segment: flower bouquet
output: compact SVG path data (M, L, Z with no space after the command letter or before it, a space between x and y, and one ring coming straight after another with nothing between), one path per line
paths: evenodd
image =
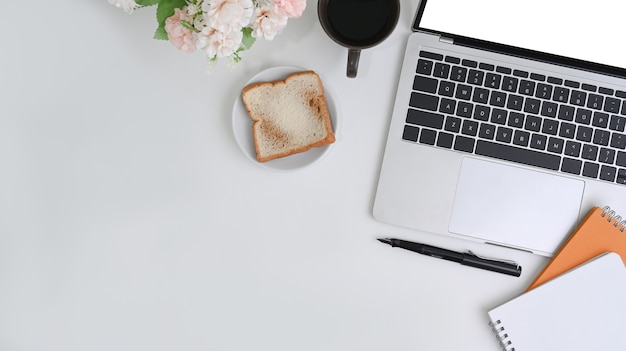
M306 6L306 0L107 0L112 4L128 13L138 8L156 5L157 28L153 38L157 39L168 40L179 49L188 53L200 50L205 52L210 63L215 61L219 58L226 58L232 62L239 62L241 58L240 53L253 45L257 38L271 40L285 28L289 18L297 18L301 16Z

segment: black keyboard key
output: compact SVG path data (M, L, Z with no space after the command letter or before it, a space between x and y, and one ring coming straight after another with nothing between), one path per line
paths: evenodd
M607 164L612 164L615 162L616 152L615 150L607 148L600 148L598 160L599 162Z
M446 56L444 60L447 62L455 64L458 64L462 61L459 58L451 56Z
M439 97L432 95L424 94L422 93L412 92L409 104L411 107L420 108L433 111L437 111L439 101Z
M433 130L429 129L422 129L422 132L420 133L419 142L423 144L432 145L436 144L435 143L437 132Z
M554 101L564 103L568 101L570 90L566 88L562 87L555 87L552 98Z
M456 109L456 100L454 100L446 98L442 98L440 103L439 112L451 115L455 113Z
M581 171L582 167L582 161L580 160L572 159L568 158L564 158L563 161L561 168L561 171L572 174L579 175Z
M505 74L511 74L512 72L512 70L510 68L501 66L497 66L496 69L497 72Z
M508 109L510 109L520 111L522 110L524 102L524 97L517 95L513 94L509 94L508 96L507 105L506 105Z
M612 133L611 139L610 146L617 149L622 149L622 150L626 149L626 135L621 133Z
M546 80L546 76L544 75L533 73L531 73L530 76L531 79L539 81L544 81Z
M404 128L402 139L405 140L410 141L417 142L418 139L419 129L418 127L409 125L405 125Z
M450 71L451 66L449 64L437 62L434 67L433 72L433 76L444 79L448 79Z
M569 123L562 122L560 126L559 132L559 136L564 138L573 139L575 136L576 129L576 125Z
M605 113L595 111L593 115L592 121L592 125L596 127L604 128L608 128L609 115Z
M566 141L563 153L568 156L575 157L579 157L581 152L581 143L573 141Z
M472 101L473 101L477 103L487 104L489 99L489 90L487 89L476 87L474 90Z
M443 126L444 115L420 110L409 109L407 114L406 123L410 124L432 128L441 129Z
M619 98L626 98L626 91L622 91L618 90L615 92L615 96Z
M585 142L591 142L593 135L593 129L589 127L583 126L579 126L576 132L576 140L577 140Z
M453 145L454 135L448 133L440 132L437 139L437 143L436 145L440 147L451 149Z
M600 171L599 177L600 179L605 181L614 182L616 177L617 171L618 170L614 167L605 165L602 165Z
M598 90L599 93L606 95L612 96L614 94L614 90L612 89L607 88L603 87L599 87Z
M520 70L515 69L513 72L513 75L518 77L527 78L528 78L529 74L528 72Z
M593 94L589 94L587 103L587 107L598 110L600 110L603 108L604 98L602 95Z
M464 84L458 84L456 90L455 98L456 96L456 98L469 101L471 99L472 91L472 87Z
M418 75L414 78L413 90L431 93L436 93L438 81L435 79Z
M564 140L559 138L551 137L550 137L548 141L548 144L546 150L550 152L559 154L562 153L564 145Z
M578 123L588 125L591 123L592 115L592 111L587 109L577 108L576 112L575 121Z
M496 141L502 142L505 143L509 143L512 141L513 129L504 127L498 127L496 131Z
M592 92L594 92L598 89L597 88L596 86L584 83L582 85L582 89L585 90Z
M519 128L523 128L525 119L525 115L521 113L516 112L512 112L509 114L508 125L508 126L513 127Z
M537 86L536 92L535 93L535 97L543 99L551 99L552 95L552 90L553 90L552 86L547 84L541 83L540 82Z
M541 129L542 119L539 117L531 115L526 116L526 120L524 125L524 129L535 132L539 132Z
M588 162L584 162L584 164L582 174L583 176L591 178L597 178L599 170L599 164L595 163Z
M503 125L506 123L507 119L507 112L506 110L494 108L495 109L492 109L490 121L496 124Z
M509 76L505 76L502 80L502 84L501 88L506 91L513 92L517 92L518 82L518 78L513 77Z
M522 130L515 130L513 136L513 144L520 146L524 146L525 147L529 145L530 139L530 133Z
M569 80L565 80L564 85L568 87L575 88L577 89L580 88L580 83L578 82L573 81Z
M610 138L610 132L605 130L597 129L594 133L593 139L593 143L597 145L606 146L608 146Z
M479 68L483 70L489 71L493 71L495 68L495 66L491 64L483 63L479 63Z
M476 144L476 154L500 159L543 168L553 170L559 170L561 157L532 150L520 148L508 145L499 144L482 140L478 140Z
M575 112L575 108L571 106L563 105L562 104L559 108L558 114L558 118L562 120L569 121L573 121Z
M492 73L487 73L485 78L484 85L486 87L494 89L499 89L500 87L502 76L498 74Z
M439 85L438 94L444 96L451 97L454 95L455 87L455 83L450 82L446 81L441 81Z
M626 152L618 151L617 154L616 164L621 167L626 167Z
M541 101L533 98L526 98L526 100L524 106L524 112L534 114L539 114L541 105Z
M617 175L616 182L620 184L626 184L626 169L621 169L621 167L618 171Z
M431 75L433 67L433 62L429 60L419 58L417 64L416 73L424 75Z
M474 152L475 139L466 137L460 135L456 137L454 145L454 150L466 152L470 153Z
M559 126L559 122L555 120L548 119L544 119L542 127L542 133L552 135L557 135Z
M460 132L460 131L462 120L459 118L451 116L448 116L445 121L445 123L444 130L456 133Z
M549 101L544 101L542 104L541 111L541 116L552 117L552 118L556 117L558 106L557 104Z
M502 92L498 91L492 91L490 98L490 102L489 100L490 105L500 107L504 107L506 102L506 94Z
M626 124L626 117L622 117L617 115L612 115L609 124L609 129L621 132L624 132ZM623 105L626 106L626 104Z
M483 83L485 73L482 71L471 69L469 70L468 76L467 83L475 85L482 85Z
M439 60L439 61L443 60L443 55L422 50L419 55L421 57L435 60Z
M547 142L547 136L540 134L533 134L531 135L530 146L531 148L539 150L545 150Z
M579 90L572 90L569 102L574 105L581 106L585 106L587 95L587 93Z
M473 110L473 104L461 101L460 101L457 106L457 111L456 115L462 117L470 118L472 116Z
M620 110L621 100L611 97L607 97L605 100L604 109L602 109L606 112L613 113L619 113Z
M451 68L451 72L450 79L454 81L461 82L465 82L467 77L467 68L459 66L454 66Z
M581 151L581 156L582 158L587 160L596 161L599 149L597 146L589 144L583 144ZM626 162L626 158L624 161Z
M547 81L552 84L561 85L563 82L564 81L560 78L553 77L549 77L548 76Z
M462 125L461 132L462 134L472 136L476 136L478 132L478 122L471 120L464 120Z
M522 79L519 84L519 93L528 96L533 96L535 92L535 88L536 82L523 79Z
M462 65L468 67L472 68L476 68L478 67L478 63L476 61L465 59L462 60Z
M473 118L477 120L486 121L488 121L490 117L490 113L491 109L487 106L481 105L476 105L474 109L474 111Z
M478 136L484 139L493 140L495 136L496 131L496 127L494 125L485 123L481 123L479 130Z

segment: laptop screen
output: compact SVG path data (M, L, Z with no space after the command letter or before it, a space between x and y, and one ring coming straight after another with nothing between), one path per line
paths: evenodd
M626 6L626 0L518 0L511 1L501 0L422 0L414 28L421 29L532 50L620 68L626 68Z

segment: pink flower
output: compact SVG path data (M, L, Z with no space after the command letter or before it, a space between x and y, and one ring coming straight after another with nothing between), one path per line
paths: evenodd
M273 40L275 36L279 34L286 26L288 21L288 17L284 11L274 6L270 6L266 7L262 7L255 9L254 17L254 21L252 22L253 34L254 37L260 37L266 40Z
M226 33L232 31L238 31L249 24L253 13L254 5L253 0L213 0L203 2L202 9L205 13L206 21L210 26L221 32Z
M228 32L222 32L210 27L205 27L198 35L198 44L206 53L210 59L224 57L228 57L236 52L240 48L243 36L243 34L241 30L236 31L232 30Z
M192 22L194 20L186 14L186 7L182 10L176 7L174 15L173 15L166 19L165 24L165 28L170 42L179 49L188 53L192 52L196 50L195 40L193 32L191 29L187 28L181 24L181 20L188 22Z
M286 14L291 18L296 18L300 17L303 13L306 7L306 0L274 0L275 5L285 11Z

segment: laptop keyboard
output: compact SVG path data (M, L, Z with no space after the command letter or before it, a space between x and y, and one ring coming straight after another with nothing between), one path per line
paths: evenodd
M511 68L474 61L422 50L417 64L413 87L402 138L407 141L474 154L605 181L626 184L626 92Z

